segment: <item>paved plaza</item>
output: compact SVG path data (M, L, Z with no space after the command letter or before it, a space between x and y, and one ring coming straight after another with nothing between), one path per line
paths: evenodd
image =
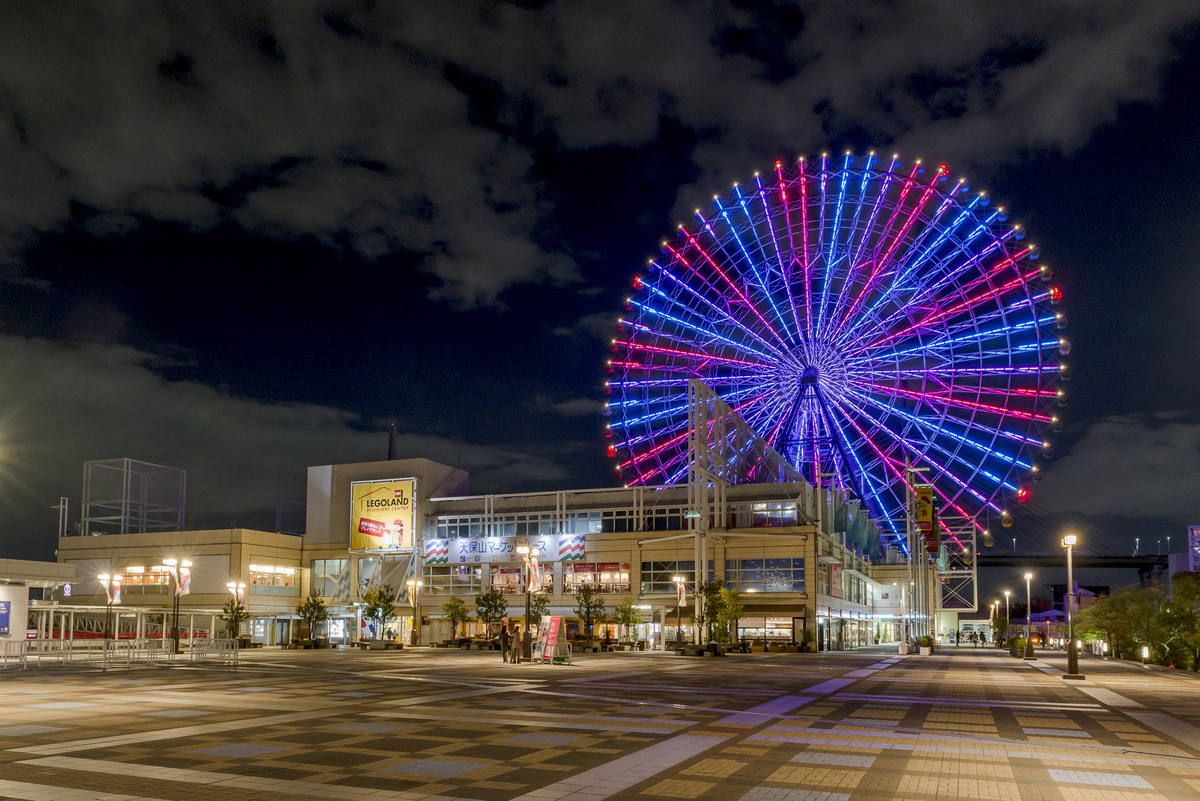
M735 655L719 659L636 653L579 657L573 666L504 665L497 654L424 649L402 652L248 651L237 670L187 667L110 671L38 669L0 674L0 798L13 799L366 799L646 799L723 799L751 801L843 801L873 799L1015 799L1055 801L1185 799L1200 798L1200 678L1177 672L1084 658L1087 682L1064 681L1065 659L1046 653L1036 662L1018 661L994 649L959 646L929 657L860 652L816 655Z

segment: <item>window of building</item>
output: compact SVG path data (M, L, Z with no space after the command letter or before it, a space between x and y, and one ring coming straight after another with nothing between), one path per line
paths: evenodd
M620 533L636 531L636 520L632 510L616 510L614 511L606 511L601 513L601 533Z
M425 565L423 594L442 595L456 594L466 596L480 593L482 584L482 568L477 565Z
M629 563L574 563L564 565L564 593L573 594L582 584L592 584L600 593L628 593L630 589Z
M817 592L821 594L828 595L830 590L830 569L828 563L819 563L816 570L817 576Z
M563 530L563 534L581 534L598 533L602 532L601 511L585 512L566 513Z
M804 558L771 558L760 559L726 560L726 580L727 586L740 592L805 592Z
M170 568L164 565L153 565L148 568L144 566L132 566L124 568L123 573L122 591L128 594L141 594L164 593L169 591L171 580Z
M688 593L693 591L695 580L695 560L686 561L667 561L641 562L640 594L673 594L677 592L673 576L684 576ZM713 580L715 565L711 559L708 563L709 580Z
M524 594L522 576L524 567L493 567L491 571L491 589L504 594Z
M766 503L738 504L732 511L732 525L737 528L793 526L798 525L797 502L784 502Z
M291 587L296 586L295 577L296 569L292 567L284 567L250 564L250 585Z
M646 509L646 530L653 531L680 531L684 530L683 508L665 508Z
M310 561L311 571L311 594L325 597L331 597L336 589L337 579L345 568L347 559L328 559L326 560L314 560Z

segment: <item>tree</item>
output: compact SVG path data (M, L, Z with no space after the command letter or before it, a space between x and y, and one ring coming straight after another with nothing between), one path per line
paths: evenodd
M1130 617L1138 590L1134 588L1123 588L1108 596L1102 596L1095 599L1091 606L1079 612L1073 624L1076 631L1087 642L1103 641L1108 642L1111 653L1118 658L1129 652L1133 646L1132 629Z
M397 596L391 586L387 584L368 590L363 597L364 608L363 615L366 619L376 621L376 639L383 639L383 630L387 620L395 616L395 603Z
M1132 638L1137 645L1148 647L1152 659L1158 661L1165 656L1171 633L1167 629L1164 611L1165 594L1159 587L1148 587L1131 591L1131 602L1128 616Z
M549 596L542 594L532 594L530 597L530 619L527 623L527 627L531 625L540 625L541 618L549 612L550 601Z
M616 621L623 629L622 641L632 641L634 638L629 637L629 631L641 622L641 612L636 606L632 597L626 596L622 603L614 608L614 614Z
M583 624L585 630L589 636L594 636L594 623L604 619L606 610L604 598L595 586L589 583L582 583L574 595L577 604L574 611Z
M1164 626L1169 632L1170 652L1168 656L1170 663L1189 668L1194 671L1200 671L1200 574L1188 571L1180 571L1172 575L1172 598L1164 608Z
M491 632L491 625L499 622L506 616L508 603L506 597L501 593L495 590L490 590L475 596L476 604L475 614L478 620L485 625L489 636Z
M719 634L724 633L723 639L731 642L737 640L737 623L744 612L744 607L740 594L735 590L723 586L720 591L721 599L720 606L716 616L716 622Z
M240 628L242 623L249 619L250 615L244 604L233 597L227 600L219 617L228 624L233 639L237 639L240 634Z
M298 616L307 623L310 639L316 636L316 624L326 621L330 615L328 609L321 596L311 595L301 603L297 609Z
M711 639L712 627L722 613L724 583L723 579L717 579L713 581L701 581L696 588L696 594L700 601L699 608L699 614L693 613L693 620L698 633L703 633L702 641L707 642Z
M465 604L458 596L451 596L446 602L441 605L441 612L450 625L451 629L450 638L454 640L459 626L465 624L469 619L469 614Z

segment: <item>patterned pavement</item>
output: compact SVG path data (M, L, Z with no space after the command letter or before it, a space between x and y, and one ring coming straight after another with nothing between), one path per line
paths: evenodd
M0 673L0 799L43 801L98 799L253 799L457 799L547 801L558 799L728 799L732 801L864 801L868 799L1014 799L1046 801L1189 799L1200 797L1200 677L1172 671L1084 658L1085 683L1062 680L1066 660L1051 653L1027 663L990 648L948 647L932 658L859 652L823 655L733 655L722 659L680 658L658 654L610 654L578 658L575 666L503 665L496 654L419 649L405 652L263 651L246 653L238 670L182 667L102 672L58 669Z

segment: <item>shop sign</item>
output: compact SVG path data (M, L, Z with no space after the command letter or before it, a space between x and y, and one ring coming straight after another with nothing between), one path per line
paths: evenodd
M424 564L454 564L488 562L522 562L524 557L516 551L519 542L539 549L538 559L540 569L545 567L545 562L582 560L585 555L584 535L549 535L538 537L514 538L464 538L449 540L424 540Z
M546 617L543 617L543 624L546 630L545 637L543 642L542 657L543 660L552 660L554 656L562 621L562 616L549 616L549 621L546 621Z
M596 563L597 572L619 572L621 568L621 563Z
M834 563L830 565L830 594L834 597L843 598L843 565Z
M576 573L595 573L597 566L595 563L585 563L581 564L576 564L571 566L571 572Z
M522 568L518 567L501 567L497 569L499 574L519 574L522 572Z
M0 636L10 636L10 601L0 601Z
M351 549L357 551L390 551L412 548L416 515L416 478L375 481L351 482Z

